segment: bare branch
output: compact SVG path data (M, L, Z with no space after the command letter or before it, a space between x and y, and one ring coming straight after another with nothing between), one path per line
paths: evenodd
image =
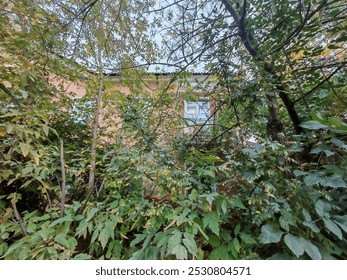
M12 100L18 107L22 107L21 106L19 102L12 92L6 88L4 84L0 83L0 87Z
M24 225L23 222L23 221L19 212L16 205L16 193L14 193L14 196L12 200L11 201L11 205L14 211L15 216L20 227L22 232L23 236L27 236L27 230Z
M65 170L64 151L64 144L63 139L60 139L60 154L61 172L62 181L61 192L61 196L60 213L60 217L63 217L64 215L65 200L66 192L66 174Z

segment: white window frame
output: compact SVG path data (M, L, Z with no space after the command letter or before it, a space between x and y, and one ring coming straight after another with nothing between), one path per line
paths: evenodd
M202 98L196 101L189 101L185 100L184 103L184 118L186 122L186 124L184 128L184 133L188 134L192 134L195 131L200 128L200 126L204 124L209 125L211 122L210 118L211 114L210 102L208 98ZM195 107L195 114L191 116L188 111L189 107ZM205 103L207 104L202 104Z

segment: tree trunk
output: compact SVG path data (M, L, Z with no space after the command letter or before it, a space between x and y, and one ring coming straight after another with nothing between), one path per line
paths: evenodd
M99 66L98 77L99 78L98 91L95 101L94 114L94 118L92 132L91 158L90 167L88 187L87 189L86 196L88 198L94 190L95 184L96 166L97 144L99 121L100 110L104 85L104 81L102 56L101 44L99 40L97 51L97 58Z
M293 124L295 134L300 134L303 130L300 126L301 121L294 106L294 103L286 92L283 85L274 69L270 64L266 62L266 58L261 53L258 48L254 38L250 32L246 29L246 22L247 0L243 1L242 13L240 15L229 0L220 0L233 18L238 27L239 36L244 46L252 57L263 64L264 69L266 73L270 74L272 81L276 83L276 90L284 105ZM280 138L284 137L284 127L279 116L279 109L277 103L277 99L275 95L270 94L267 96L269 115L267 127L267 133L268 137L274 140L283 140Z

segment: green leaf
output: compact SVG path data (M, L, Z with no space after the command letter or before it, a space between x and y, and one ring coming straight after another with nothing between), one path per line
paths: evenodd
M307 221L303 222L303 226L304 224L305 226L310 228L313 232L318 233L320 232L320 230L315 223L311 221L312 222L305 222Z
M21 170L21 174L24 175L26 175L32 173L34 168L33 167L32 165L27 165L26 167Z
M5 242L1 242L3 243L0 243L0 256L2 256L6 250L7 244Z
M215 178L215 175L213 171L211 170L204 170L203 173L203 175L210 176L208 177Z
M311 174L310 174L306 176L305 175L304 181L305 185L309 187L310 186L316 185L320 183L321 181L321 179L319 173L313 173Z
M198 229L199 231L205 239L205 240L209 240L209 238L206 234L201 228L199 225L200 224L194 223Z
M325 116L324 116L319 112L311 112L310 114L313 120L320 122L318 123L323 123L323 124L327 123L325 121ZM326 89L325 91L327 91Z
M84 220L80 222L75 232L75 236L80 237L84 234L87 229L88 224L84 221L86 220Z
M342 141L336 138L332 138L331 141L332 143L338 147L345 149L347 149L347 145Z
M104 228L107 232L107 233L112 240L114 239L114 230L113 223L109 221L108 220L105 224Z
M183 245L179 244L176 246L175 246L171 252L174 255L176 255L176 259L180 260L184 260L187 259L188 253L187 255L187 250Z
M257 244L256 240L250 235L245 233L242 233L239 235L242 241L246 244L251 244L249 245L256 244Z
M330 128L328 126L320 123L321 122L315 121L308 121L306 122L302 124L301 123L301 127L312 130L326 129Z
M311 150L310 153L313 154L318 154L322 152L324 152L328 157L333 155L336 153L333 151L331 151L330 147L329 147L325 145L322 145L318 147Z
M181 242L182 233L178 231L175 231L171 236L168 241L168 248L167 250L171 255L173 250L177 245L179 245Z
M41 237L43 241L47 241L49 234L48 229L46 228L41 229L43 230L38 231L38 232Z
M239 198L232 198L230 202L231 202L232 207L234 207L246 210L247 209Z
M220 247L215 249L210 253L209 258L211 260L226 260L230 259L230 257L228 251L228 247L225 245L224 245Z
M20 249L25 243L25 242L21 240L21 241L18 242L11 245L3 256L0 257L3 258L8 255L10 255L10 254L18 249Z
M149 234L151 235L147 235L145 241L143 242L142 249L147 248L147 247L150 243L152 240L153 235Z
M341 230L334 222L329 219L323 218L323 222L324 222L326 228L336 235L341 241L343 238Z
M239 224L238 223L234 229L234 234L237 235L238 235L239 231L240 233L241 225Z
M212 205L212 204L215 199L215 196L216 198L219 194L215 192L210 193L201 195L199 196L201 197L205 197L208 202L210 205L211 207Z
M131 241L130 246L131 247L132 247L138 244L145 239L146 235L144 234L135 234L136 239L135 237L135 239Z
M224 200L221 202L221 209L224 214L228 213L227 212L227 202L228 201Z
M283 232L279 230L272 225L271 224L267 224L262 226L261 231L260 238L259 236L260 243L265 244L276 243L280 242Z
M226 231L222 231L221 233L220 231L220 238L218 239L225 241L223 242L228 242L232 240L232 236L231 236L230 232Z
M59 218L53 221L49 226L51 228L57 225L57 224L61 224L65 222L72 222L73 220L73 219L70 215L66 215L66 216Z
M324 216L328 215L331 209L331 204L324 200L320 199L316 201L315 208L315 209L317 213L320 217L324 217Z
M300 170L294 170L293 173L295 177L299 177L307 174L307 172L304 172Z
M84 253L83 253L76 255L74 258L74 260L88 260L92 259L92 256Z
M66 235L61 233L62 234L58 234L55 238L54 240L61 245L62 245L67 248L69 248L69 246L68 242L66 238Z
M218 225L219 218L216 212L209 212L203 219L203 221L204 227L208 226L214 234L215 233L218 237L219 235L219 230L220 232L219 223Z
M307 254L312 258L310 259L317 260L321 260L322 258L320 253L317 247L310 242L311 241L305 240L304 241L304 249Z
M221 245L221 241L219 237L213 234L212 233L209 237L208 242L208 244L212 245L214 247L220 247Z
M122 249L122 243L118 240L114 240L112 245L113 249L112 251L113 253L114 258L117 259L121 259Z
M219 236L219 233L220 229L219 225L217 221L210 219L212 220L210 220L208 225L212 232L218 236Z
M279 219L280 227L284 229L284 230L288 232L289 230L289 225L295 225L295 222L293 217L291 213L283 209L281 211L282 214Z
M335 223L340 226L340 227L343 231L347 233L347 216L334 216L334 221L333 219L334 223Z
M89 212L86 219L86 222L90 221L99 210L98 208L92 208Z
M182 241L184 245L187 249L190 254L195 255L197 254L197 245L194 239L192 238L184 238Z
M104 250L106 246L110 236L109 237L108 230L104 227L101 231L98 237L98 241L99 240L101 245Z
M164 231L161 235L160 239L158 239L157 243L157 247L159 248L164 246L165 248L166 246L168 243L168 241L170 236L165 234L165 233ZM157 238L158 234L161 234L159 233L161 232L157 233L155 239Z
M304 252L304 239L297 237L291 234L287 234L286 236L285 234L284 241L285 243L288 247L294 254L296 257L300 257Z
M72 237L71 236L68 240L68 247L67 247L70 251L74 251L74 250L78 243L76 239Z
M47 137L48 137L49 131L49 127L47 125L43 125L43 130L46 136Z
M239 253L240 251L240 244L237 238L234 238L232 242L233 244L233 246L236 252Z
M100 232L100 228L96 228L93 232L92 238L91 239L91 243L92 243L96 240L97 240L98 237Z
M243 151L243 152L249 155L249 157L255 159L259 157L258 153L256 152L252 149L248 148L245 148L241 150Z
M339 188L347 188L347 186L343 179L341 177L337 177L336 176L332 177L322 178L321 183L322 185L326 187Z
M306 222L311 222L312 220L311 216L307 210L305 209L302 210L302 211L304 218Z
M58 258L58 253L56 249L52 247L48 247L50 248L47 248L47 252L49 256L49 259L52 260L57 260Z

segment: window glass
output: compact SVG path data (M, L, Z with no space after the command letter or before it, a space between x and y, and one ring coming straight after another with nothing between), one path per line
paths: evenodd
M186 133L194 133L194 131L198 130L202 124L208 125L210 122L209 118L210 116L210 102L207 100L200 100L198 101L185 101L184 106L184 117L186 121L186 125L184 129L185 134Z
M203 100L199 101L185 101L185 118L191 121L193 121L197 123L204 123L209 118L210 114L210 108L209 101L207 100Z

